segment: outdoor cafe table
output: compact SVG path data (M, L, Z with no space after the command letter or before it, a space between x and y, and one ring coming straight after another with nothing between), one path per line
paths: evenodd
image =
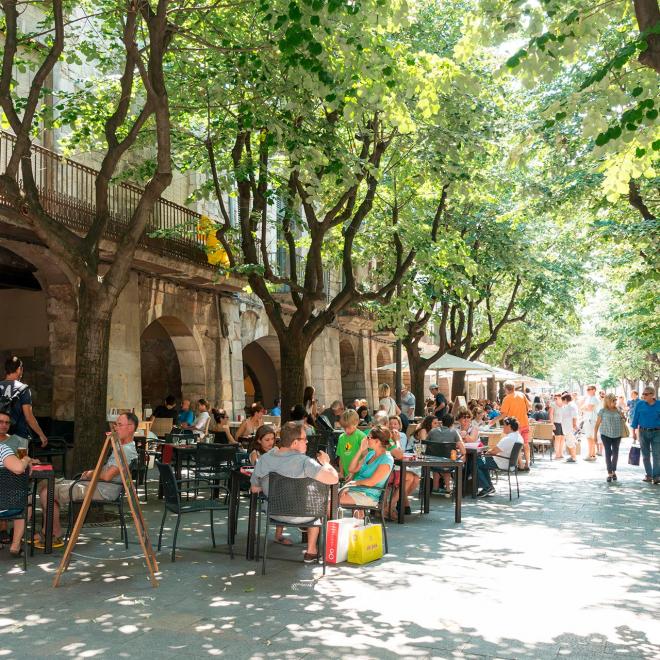
M230 499L230 506L229 519L231 543L234 545L238 521L240 500L240 488L242 484L250 484L251 470L244 466L232 470L229 483ZM258 507L258 494L250 493L249 501L248 524L246 550L246 560L259 559L256 552L258 541L256 531L257 523L256 523ZM336 519L338 507L338 484L331 485L330 498L330 519Z
M398 518L398 523L402 525L405 521L404 494L406 469L414 467L421 467L423 472L425 486L422 493L422 513L429 513L430 507L430 498L432 481L430 472L432 468L451 468L456 471L455 486L455 523L461 523L462 485L463 463L440 457L425 457L406 457L394 460L395 465L400 467L399 507Z
M47 511L44 524L44 554L52 554L52 534L53 522L54 500L55 472L51 465L44 465L42 466L36 465L32 467L29 476L29 480L33 482L33 502L36 502L36 493L38 481L47 480Z

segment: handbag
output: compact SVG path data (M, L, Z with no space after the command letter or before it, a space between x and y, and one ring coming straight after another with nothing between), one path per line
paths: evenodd
M630 465L639 466L640 464L641 449L639 445L635 441L630 449L629 453L628 462Z
M628 425L627 425L625 416L621 413L620 412L621 420L621 438L626 438L630 437L630 431Z
M348 551L348 562L358 564L365 564L374 561L383 557L382 525L378 524L370 524L368 525L355 527L350 531L350 535Z

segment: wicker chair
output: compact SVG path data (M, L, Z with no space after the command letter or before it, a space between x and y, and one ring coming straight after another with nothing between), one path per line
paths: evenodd
M161 551L163 529L168 512L175 513L177 519L172 544L172 562L176 561L176 543L182 514L208 511L210 514L210 526L212 545L216 548L213 512L220 510L229 512L231 504L229 500L229 491L221 486L211 486L197 489L207 490L212 489L224 490L227 496L226 503L222 504L219 500L207 499L196 499L190 502L181 503L179 483L192 481L194 479L187 479L177 480L172 465L155 462L159 471L164 494L164 510L159 533L158 550ZM228 545L231 559L233 559L233 546L231 540L231 529L228 523Z
M29 484L29 480L27 472L18 475L14 473L6 468L0 468L0 510L7 512L5 513L0 513L0 520L24 520L23 549L23 562L24 570L27 570L27 540L28 518L28 496L30 488ZM31 536L34 541L34 529L32 529Z
M287 521L280 518L292 517L309 519L308 523L288 523L308 527L320 527L319 554L322 560L323 572L324 576L326 571L325 558L325 532L328 515L328 509L330 490L329 486L310 478L291 478L272 472L269 476L269 484L267 501L266 524L264 539L264 548L262 560L262 575L265 575L267 555L268 537L270 523L287 525ZM258 522L257 545L260 541L261 517L261 507L258 511Z

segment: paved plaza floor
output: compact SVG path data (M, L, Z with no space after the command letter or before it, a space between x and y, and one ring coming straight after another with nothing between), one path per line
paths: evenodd
M44 554L29 559L27 575L10 560L6 547L0 554L0 657L209 658L342 658L485 658L660 658L660 487L641 483L642 469L621 465L618 484L606 484L603 461L570 465L538 459L532 473L520 476L521 498L509 502L506 484L500 481L497 497L464 501L462 525L454 525L451 501L434 496L429 516L411 515L404 526L389 523L390 553L381 561L361 567L344 564L330 568L323 579L320 567L301 563L302 546L273 546L265 578L254 563L244 560L245 519L240 523L236 558L231 561L224 545L212 550L206 513L184 519L177 562L171 564L167 546L158 556L162 573L159 588L151 588L132 528L128 552L119 541L118 527L88 527L59 589L50 587L61 551L44 560ZM162 508L153 496L144 509L155 540ZM217 540L225 540L225 521L217 526ZM291 529L291 539L299 541L299 531Z

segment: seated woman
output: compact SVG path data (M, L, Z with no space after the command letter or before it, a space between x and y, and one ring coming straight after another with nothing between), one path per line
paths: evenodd
M431 430L440 426L440 420L434 415L427 415L419 425L415 431L413 435L416 441L420 442L426 440Z
M249 437L255 434L258 428L262 426L265 409L260 403L253 403L248 410L248 416L239 427L236 433L236 438L240 441L241 438Z
M377 489L385 487L389 478L394 462L392 455L387 451L392 439L389 430L384 427L373 427L368 435L363 439L359 450L352 460L349 468L354 477L348 488L341 493L340 504L355 504L377 508L381 492Z
M233 437L229 423L229 418L225 410L221 408L213 408L211 411L211 415L213 419L211 429L214 433L224 433L229 444L239 444Z
M369 408L365 405L361 405L357 410L358 415L360 420L359 425L367 425L371 423L371 417L369 413Z
M30 465L33 460L26 456L20 459L15 455L11 448L4 443L0 443L0 468L6 468L16 475L23 474ZM11 556L16 558L21 557L23 551L22 542L25 524L23 519L15 519L13 525L13 534L10 546L10 552ZM11 509L3 512L6 515L20 514L21 509L17 510ZM0 519L2 518L2 514L0 514Z
M389 427L391 435L390 451L395 459L403 458L403 454L412 451L413 444L412 439L406 437L405 433L401 432L401 422L398 416L389 416ZM410 515L411 511L409 501L409 496L418 488L420 481L420 475L415 473L413 468L406 469L406 482L404 486L404 499L405 513ZM398 503L398 485L395 478L395 488L390 499L391 504ZM397 518L395 506L389 514L391 519Z
M467 443L478 442L479 438L479 425L474 423L470 412L462 408L457 417L458 425L457 429L463 443Z
M274 428L270 425L262 425L257 430L250 444L249 451L249 463L254 466L259 458L271 450L275 445L276 438ZM292 541L283 536L284 525L277 525L275 533L275 542L284 545L292 545Z

